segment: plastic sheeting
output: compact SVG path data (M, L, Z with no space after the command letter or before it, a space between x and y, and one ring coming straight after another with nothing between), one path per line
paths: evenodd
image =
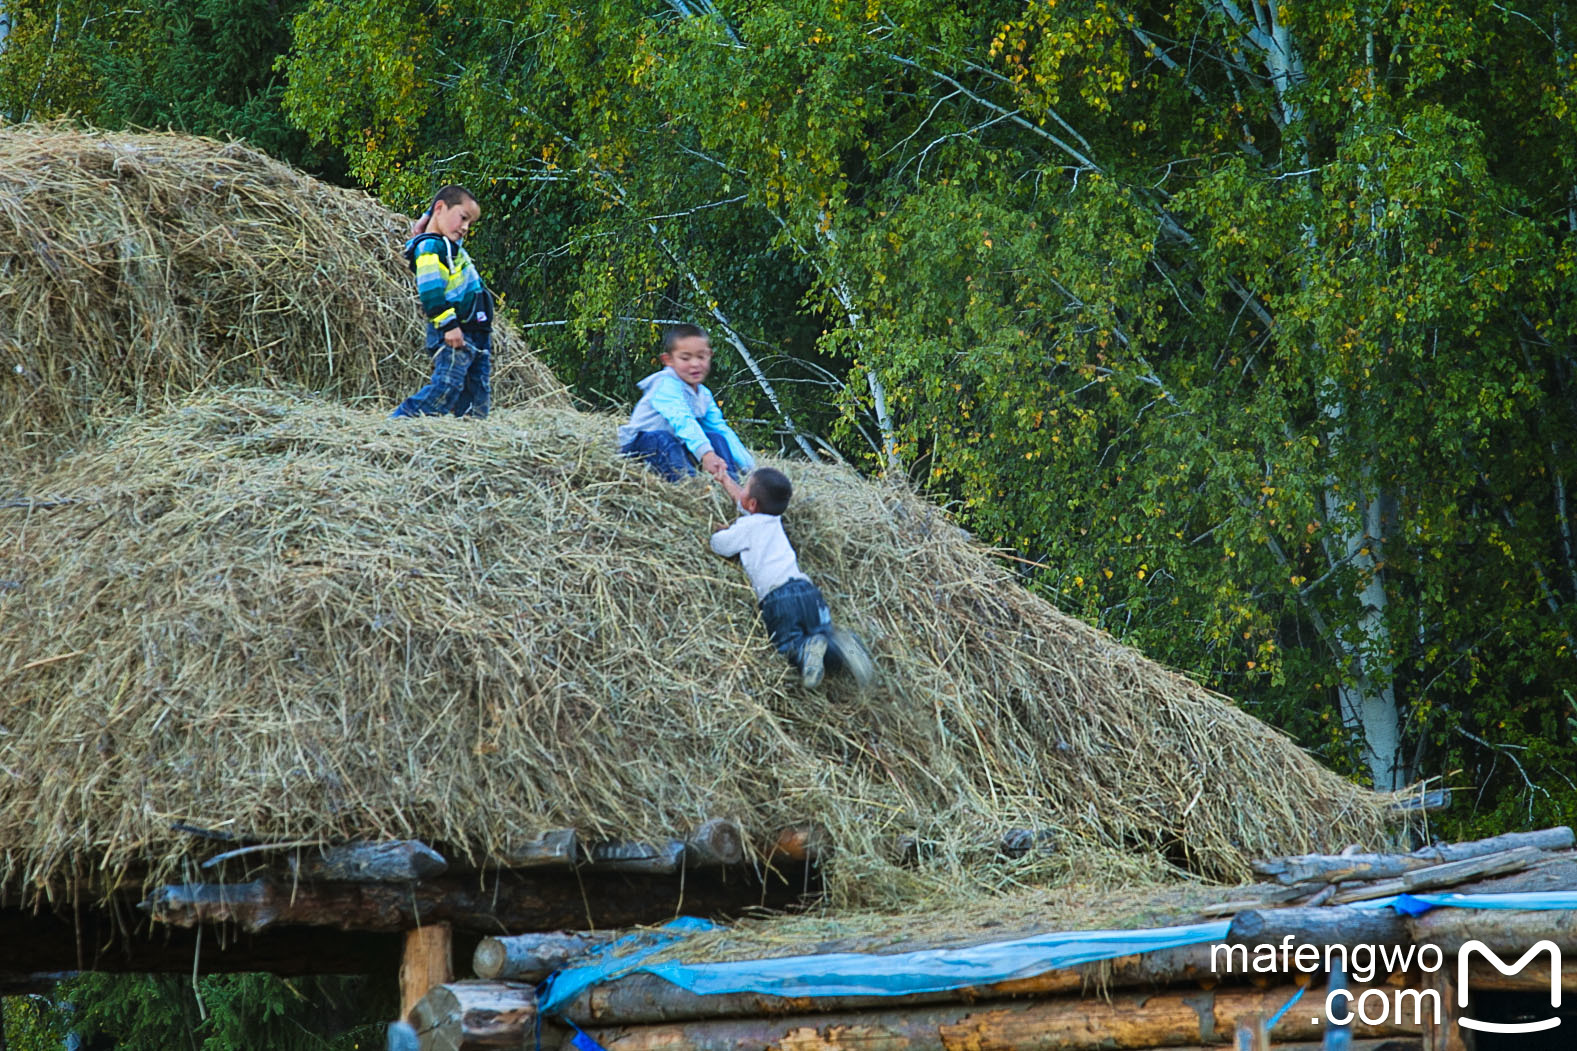
M967 947L888 954L851 953L817 954L726 963L641 963L661 945L638 948L633 955L612 955L590 966L566 969L555 978L540 1006L548 1014L585 988L634 971L651 973L696 994L751 992L789 997L892 996L941 991L995 983L1089 962L1224 939L1230 922L1224 921L1142 930L1110 930L1055 933Z

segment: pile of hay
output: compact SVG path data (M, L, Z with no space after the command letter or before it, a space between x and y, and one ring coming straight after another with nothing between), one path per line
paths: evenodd
M62 124L0 126L0 447L8 457L46 458L115 417L157 409L191 392L238 384L296 384L348 401L369 397L390 407L423 381L422 328L411 277L399 252L410 223L366 195L325 185L240 143L161 134L104 133ZM496 403L518 403L544 393L563 399L562 387L505 324L497 335Z
M499 411L485 421L395 421L304 394L234 390L202 397L61 461L0 510L0 882L38 884L73 869L157 879L191 849L172 821L281 840L414 836L481 860L557 826L624 838L684 832L709 816L735 817L756 838L808 821L828 829L836 900L882 905L941 887L989 887L1080 871L1093 851L1124 859L1126 878L1161 877L1177 864L1207 878L1241 878L1251 857L1381 842L1388 801L1325 771L1287 739L1221 699L1024 591L992 557L912 493L827 466L787 465L799 491L785 525L834 612L869 640L884 681L863 697L838 683L807 693L766 642L742 571L707 551L709 529L732 515L714 485L668 485L614 454L614 418L544 407ZM1050 829L1051 855L1007 862L994 847L1012 828ZM919 840L919 868L898 864L898 836Z

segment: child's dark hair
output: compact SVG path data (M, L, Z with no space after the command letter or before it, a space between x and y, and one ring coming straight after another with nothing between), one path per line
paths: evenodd
M779 516L788 508L792 495L792 487L788 478L779 470L768 467L754 469L748 480L748 494L757 501L757 513Z
M705 339L709 338L707 332L699 326L687 323L670 326L663 331L661 353L665 355L672 353L675 345L679 340L698 337Z
M435 208L437 203L443 203L449 207L462 204L466 201L477 202L475 195L464 186L457 184L450 184L444 186L437 192L429 209L429 213Z

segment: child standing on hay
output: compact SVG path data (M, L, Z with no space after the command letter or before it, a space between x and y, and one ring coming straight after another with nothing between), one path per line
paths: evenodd
M718 479L745 514L730 525L717 527L710 540L712 551L725 557L738 557L758 598L762 619L778 652L799 669L804 687L813 688L821 683L826 669L847 671L862 690L874 680L875 666L860 638L832 623L830 612L819 589L799 569L795 551L786 536L780 518L792 498L791 482L782 472L767 466L752 471L742 488L724 473Z
M638 385L642 393L628 423L618 429L620 453L643 460L669 482L696 475L696 467L720 479L726 476L737 480L740 471L751 470L754 460L723 416L710 390L701 383L710 371L712 352L706 331L692 324L680 324L664 330L660 358L665 368L642 379Z
M433 361L431 380L419 392L403 401L392 414L393 418L426 415L487 416L490 405L492 299L461 241L480 215L480 207L474 195L462 185L447 185L439 191L429 212L416 224L404 252L414 275L421 305L427 319L426 348Z

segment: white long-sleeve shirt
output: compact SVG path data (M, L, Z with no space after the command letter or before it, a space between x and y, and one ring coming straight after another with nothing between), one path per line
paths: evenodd
M714 552L725 557L738 556L759 600L790 579L809 579L798 567L796 554L785 534L779 516L758 513L742 516L726 528L712 534L711 547Z

